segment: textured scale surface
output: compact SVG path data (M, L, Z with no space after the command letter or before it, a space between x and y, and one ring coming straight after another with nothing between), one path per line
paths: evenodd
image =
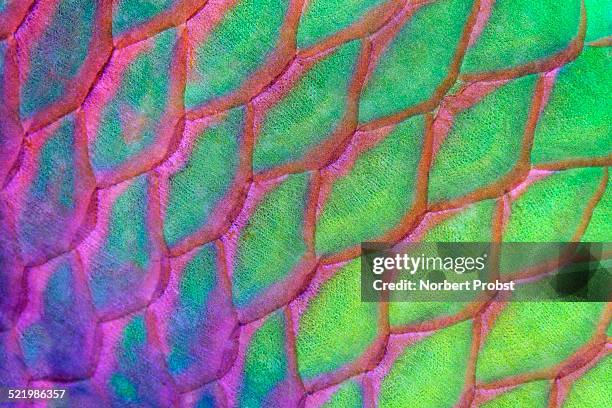
M435 407L612 407L612 303L463 302L366 304L360 301L359 246L361 241L498 242L612 241L612 97L612 0L0 0L0 388L66 388L66 399L35 404L50 407Z

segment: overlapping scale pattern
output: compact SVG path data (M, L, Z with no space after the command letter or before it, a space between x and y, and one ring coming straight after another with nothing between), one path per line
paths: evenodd
M343 2L323 0L0 0L0 388L67 389L65 400L39 403L51 407L362 407L612 407L610 359L612 303L509 303L493 299L456 303L365 303L360 300L359 245L362 241L495 242L611 241L612 188L608 167L612 165L612 20L609 0L348 0Z

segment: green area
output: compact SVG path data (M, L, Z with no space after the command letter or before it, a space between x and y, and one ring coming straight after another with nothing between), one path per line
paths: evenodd
M548 57L565 49L577 34L579 25L580 17L581 0L552 1L548 0L496 0L493 6L492 12L488 22L477 41L468 51L463 62L462 71L468 73L510 68Z
M424 126L423 117L419 116L410 119L397 126L383 141L360 156L348 174L335 181L330 194L323 207L317 223L316 234L316 248L318 253L330 253L378 237L398 223L413 203L417 174L417 169L421 154Z
M219 24L193 50L193 67L189 75L184 99L186 107L190 108L226 94L237 89L249 75L253 74L265 61L276 45L289 3L289 0L241 0L227 12Z
M329 280L324 283L317 294L309 303L308 308L300 320L296 343L299 372L303 378L309 378L325 372L337 369L357 359L373 342L377 334L378 303L361 303L361 294L360 264L359 260L354 260L340 270ZM346 338L352 339L347 343Z
M321 60L302 77L285 96L267 111L257 138L253 156L253 165L255 170L260 170L283 164L298 159L328 137L340 122L344 114L348 89L353 70L360 48L360 41L353 41L341 46Z
M531 158L534 163L542 163L568 159L603 157L612 155L612 100L609 96L612 92L612 48L603 48L587 47L577 60L563 67L558 75L546 107L537 126Z
M367 122L377 118L395 113L430 98L448 74L454 54L472 6L472 1L464 0L446 0L423 5L405 25L382 56L366 85L361 98L359 117L360 122Z
M353 23L364 17L368 12L372 12L375 7L379 5L384 4L385 0L346 0L339 2L332 0L313 0L308 2L305 10L302 14L297 35L297 42L299 47L307 47L349 26Z
M485 340L478 358L476 374L480 381L491 381L522 373L531 372L551 367L568 358L590 339L594 332L603 310L603 303L544 302L510 302L499 316Z
M296 175L291 175L271 192L267 194L254 213L240 235L232 278L234 303L239 307L244 306L271 285L275 284L288 277L290 273L300 260L306 248L303 239L303 222L309 174L303 173Z
M203 227L209 219L212 212L227 192L232 183L239 164L239 145L243 128L244 108L236 108L228 113L226 117L203 131L196 140L192 151L184 167L170 178L170 187L168 193L168 202L164 222L164 238L169 245L173 245L182 239L194 233Z
M470 352L472 324L470 320L440 330L407 348L400 357L396 360L387 376L382 381L378 402L381 408L409 407L416 406L423 408L453 407L458 401L464 385L465 375Z
M494 182L512 170L518 160L536 79L534 75L507 83L485 97L479 103L455 116L452 128L437 153L431 167L429 183L429 199L433 202L457 198Z

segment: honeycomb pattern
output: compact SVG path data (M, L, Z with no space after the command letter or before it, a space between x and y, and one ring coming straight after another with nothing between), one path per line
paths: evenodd
M571 241L604 242L611 241L612 191L608 168L612 163L612 2L608 0L277 0L0 0L0 387L67 388L67 398L34 406L111 407L601 407L612 406L612 303L513 303L497 297L465 303L361 303L359 287L359 244L363 241Z

